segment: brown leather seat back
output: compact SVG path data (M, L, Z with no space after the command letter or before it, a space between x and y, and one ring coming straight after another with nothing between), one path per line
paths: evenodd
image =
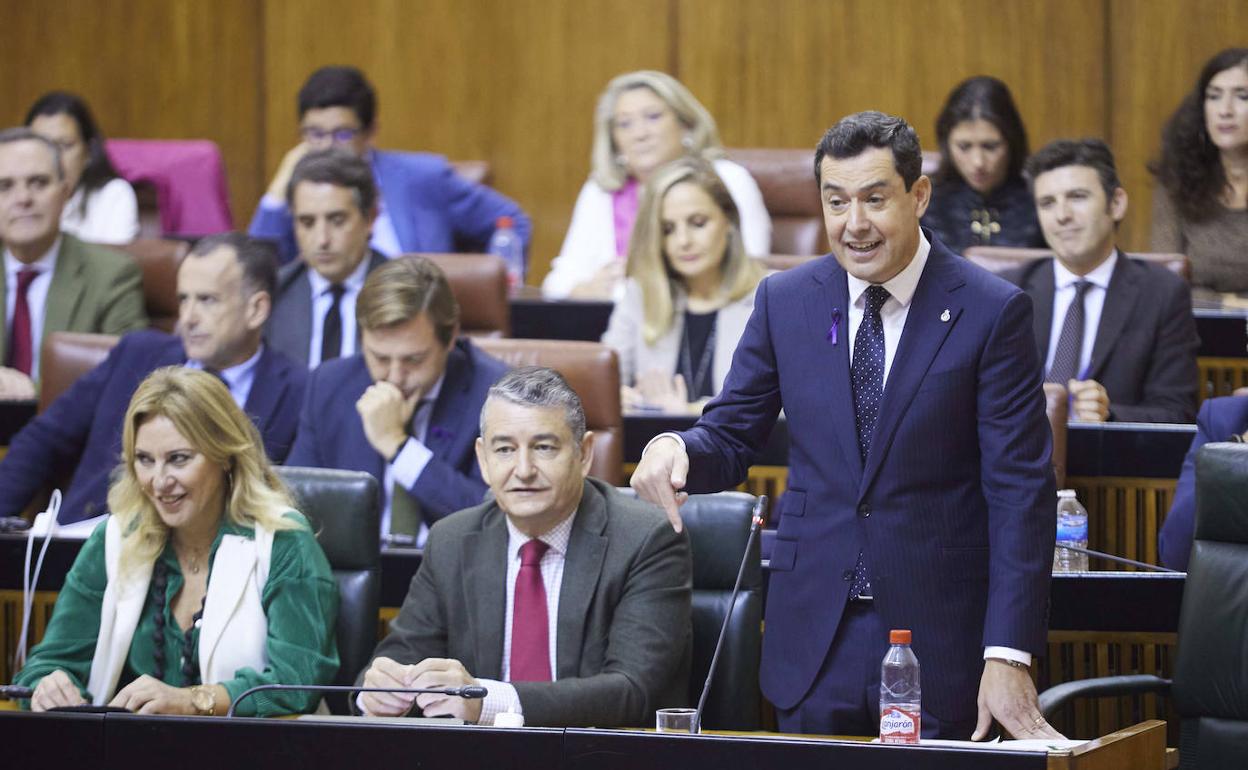
M1046 401L1046 411L1052 434L1052 463L1058 489L1064 488L1067 464L1067 444L1069 400L1067 389L1062 385L1055 383L1046 383L1043 385Z
M1052 257L1054 253L1048 249L982 246L975 246L966 250L965 257L981 267L995 273L999 273L1015 268L1021 267L1034 260ZM1186 255L1175 253L1130 252L1128 257L1164 267L1182 278L1186 281L1190 281L1190 263Z
M427 258L438 266L445 273L460 310L460 333L474 338L487 337L507 337L510 332L510 309L508 295L508 278L505 264L498 256L487 254L439 254L430 253L415 255Z
M586 415L587 428L595 433L594 459L590 474L616 486L623 484L623 421L621 409L618 359L615 351L600 343L571 341L516 339L481 339L474 342L485 352L502 360L511 366L545 366L559 371L581 398Z
M158 238L140 238L129 244L117 247L131 256L141 267L145 307L151 327L172 333L176 325L178 314L178 305L176 279L178 267L190 248L190 244L184 241Z
M813 151L808 149L748 148L733 148L728 150L728 159L739 164L748 170L758 185L772 222L771 251L776 254L797 255L825 254L828 250L821 205L813 171Z
M112 335L66 332L55 332L45 335L41 348L39 412L45 411L57 397L63 393L81 376L102 363L119 340L118 336Z

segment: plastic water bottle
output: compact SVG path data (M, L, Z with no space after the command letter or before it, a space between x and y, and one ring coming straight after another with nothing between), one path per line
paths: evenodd
M502 216L497 218L494 232L489 242L488 252L502 259L508 270L509 285L514 288L524 283L526 265L522 240L514 228L514 222L510 216Z
M920 665L911 648L911 630L895 629L890 631L890 648L882 663L880 694L880 742L885 743L918 744L921 727L921 706Z
M1056 545L1054 555L1053 572L1087 571L1089 567L1087 554L1065 549L1061 545L1069 545L1086 548L1088 544L1088 515L1086 510L1079 502L1073 489L1058 490Z

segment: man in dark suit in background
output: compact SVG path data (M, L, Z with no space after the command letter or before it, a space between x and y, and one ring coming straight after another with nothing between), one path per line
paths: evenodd
M123 337L105 361L80 379L15 436L0 467L0 515L18 515L45 484L72 473L58 520L65 524L105 513L109 475L119 462L124 415L134 390L151 371L164 366L182 365L213 370L223 379L237 402L254 421L264 441L266 453L275 462L283 461L293 442L307 375L303 367L261 344L261 330L268 317L277 264L271 248L237 233L209 237L198 242L178 268L179 321L176 337L153 331L137 331Z
M429 688L482 685L489 691L484 701L429 695L362 693L356 705L371 715L404 715L415 705L427 716L448 715L488 726L502 710L523 714L526 724L542 726L640 726L649 723L656 708L686 705L691 652L691 567L688 537L671 530L660 511L587 476L592 460L593 434L585 431L585 415L579 397L559 374L550 369L528 368L511 371L492 387L480 415L481 433L475 453L495 499L452 515L432 527L421 565L397 618L360 679L364 686Z
M1119 181L1110 148L1099 139L1053 141L1026 160L1025 171L1033 192L1043 233L1056 258L1039 260L1005 276L1031 296L1034 308L1034 334L1038 350L1045 362L1046 380L1066 385L1071 395L1071 417L1076 420L1190 423L1195 416L1198 340L1187 283L1162 266L1128 258L1114 247L1116 228L1127 212L1128 198Z
M1201 447L1208 443L1230 441L1243 442L1248 439L1248 396L1232 396L1208 399L1202 403L1196 420L1197 432L1185 457L1172 504L1159 533L1159 554L1161 563L1170 569L1187 570L1194 534L1194 514L1196 498L1195 473L1196 457Z
M296 440L287 464L367 471L381 482L382 533L404 544L421 543L427 525L459 509L479 504L486 489L472 453L478 431L477 418L489 387L507 370L503 363L477 350L467 339L457 339L459 310L444 273L428 259L407 255L388 261L368 275L356 304L356 319L362 335L362 355L329 361L311 373Z
M870 735L879 731L879 672L891 628L910 628L923 670L922 732L925 737L983 738L993 716L1015 737L1056 736L1040 714L1028 666L1046 645L1050 571L1055 533L1055 494L1040 367L1031 338L1030 301L1016 288L952 253L918 226L932 192L914 130L901 119L870 111L845 117L826 133L815 154L815 168L832 255L764 279L723 389L689 432L657 436L647 447L631 482L642 497L662 504L678 527L681 490L707 492L730 488L744 479L782 408L790 425L790 472L771 560L761 685L776 707L781 731Z
M302 141L285 155L255 213L248 232L254 236L276 242L282 262L291 260L297 252L290 212L283 198L295 165L308 151L338 146L368 162L381 192L379 213L370 239L374 249L388 256L418 252L485 252L499 216L510 216L526 246L530 236L530 220L516 203L493 189L462 179L443 157L434 154L374 150L376 104L374 88L355 67L327 66L314 71L298 92L297 103Z
M266 343L312 369L324 361L356 354L359 336L355 321L355 304L368 272L385 263L386 257L368 247L369 236L376 213L376 190L371 171L365 161L344 151L332 149L309 153L297 164L285 195L294 217L294 227L300 259L281 267L274 309L265 330Z

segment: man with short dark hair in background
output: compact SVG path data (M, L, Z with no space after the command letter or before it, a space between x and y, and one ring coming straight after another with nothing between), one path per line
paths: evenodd
M388 261L369 274L356 302L356 320L361 332L361 354L324 363L311 373L297 437L287 464L366 471L381 483L382 533L398 544L420 544L429 524L457 510L479 503L486 489L472 453L477 433L476 417L490 387L508 368L458 336L459 308L444 274L431 260L408 255Z
M434 154L376 150L373 146L377 109L375 91L358 68L345 66L327 66L314 71L298 92L297 105L302 141L286 153L248 229L253 236L277 242L283 263L299 253L293 233L291 215L284 198L295 165L309 151L338 146L365 160L371 167L381 196L370 242L375 250L390 257L403 253L486 252L498 217L509 216L526 247L530 236L530 220L515 202L492 189L461 178L443 157Z
M672 531L659 510L588 476L594 446L580 399L563 378L551 369L531 367L511 371L492 387L480 415L480 436L474 444L477 458L494 500L446 517L432 527L420 567L402 607L359 681L366 687L427 688L482 686L489 692L483 701L429 694L362 693L355 705L369 715L395 716L423 710L424 716L450 716L490 726L496 714L510 710L534 726L640 726L650 723L657 708L687 705L691 644L691 566L688 535Z
M132 259L111 249L88 244L60 230L61 212L71 193L66 183L58 145L24 127L0 131L0 238L4 253L4 270L0 277L6 305L0 328L0 396L11 399L34 398L39 373L41 340L49 333L61 331L119 334L146 326L140 269Z
M109 477L120 457L124 415L134 390L149 373L162 366L181 365L213 371L225 382L235 400L255 422L271 460L280 463L291 449L307 379L304 368L262 344L261 330L268 317L276 270L272 248L236 233L207 237L196 244L178 267L177 278L179 304L177 337L144 329L124 336L101 365L84 375L14 437L0 467L0 515L18 515L45 485L65 475L71 479L65 490L59 521L65 524L105 513Z
M1160 265L1129 258L1115 247L1116 229L1127 212L1128 196L1120 184L1110 148L1101 139L1055 140L1027 159L1024 172L1032 189L1042 230L1055 258L1040 260L1004 275L1033 299L1035 343L1045 363L1046 380L1068 387L1071 399L1070 414L1074 420L1191 423L1195 417L1199 340L1192 312L1190 290L1182 278Z
M369 236L376 214L376 189L368 163L348 152L333 148L311 152L297 163L288 185L286 199L293 214L295 234L299 247L299 259L280 268L274 308L265 330L266 342L311 369L328 360L356 354L359 335L355 320L355 304L368 272L385 263L386 257L369 248Z

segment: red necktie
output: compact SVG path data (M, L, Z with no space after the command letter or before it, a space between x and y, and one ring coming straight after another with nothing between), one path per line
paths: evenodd
M30 284L40 274L35 268L25 267L18 271L17 290L11 327L8 361L8 365L18 370L31 377L33 347L31 318L27 295Z
M513 606L510 664L510 681L550 681L549 636L546 594L540 568L541 559L549 544L532 538L520 548L521 566L516 579Z

